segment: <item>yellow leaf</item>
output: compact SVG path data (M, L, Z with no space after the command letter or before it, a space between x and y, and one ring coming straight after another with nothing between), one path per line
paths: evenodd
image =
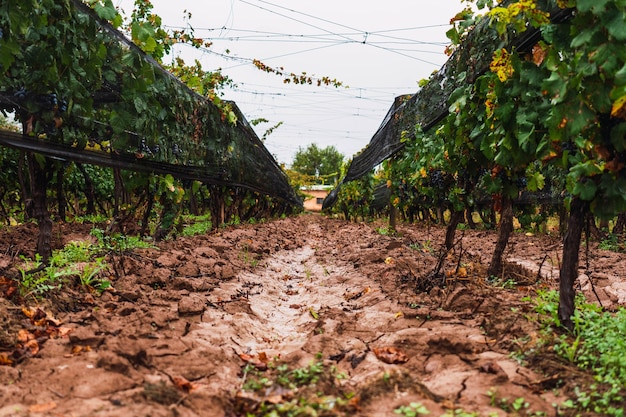
M57 404L53 401L52 402L41 404L35 404L30 406L29 408L29 412L34 413L44 413L52 410L56 408Z
M612 106L611 115L612 117L626 119L626 95L625 95L615 100Z
M309 312L312 317L316 320L320 319L319 318L319 314L317 312L316 313L312 307L310 309L309 307Z
M394 316L396 318L398 318L403 316L403 312L401 311L397 312Z

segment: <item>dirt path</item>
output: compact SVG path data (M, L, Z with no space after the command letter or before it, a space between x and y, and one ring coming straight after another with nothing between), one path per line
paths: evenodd
M119 275L112 290L97 298L74 294L40 307L60 321L56 328L66 329L45 340L38 353L14 366L0 366L0 416L218 416L261 415L265 405L289 403L306 394L307 387L277 386L261 379L279 374L277 369L321 369L317 398L337 402L335 407L318 415L390 416L397 407L419 402L437 417L457 408L482 415L507 413L494 400L523 398L528 404L523 413L544 412L549 416L556 415L553 404L563 401L562 392L552 389L548 363L530 370L509 357L519 338L536 338L536 329L522 317L531 307L520 300L535 284L533 266L543 274L541 285L552 285L559 244L555 238L514 235L509 258L529 263L515 273L526 284L507 291L484 283L482 255L488 254L496 236L487 232L466 232L462 250L450 255L443 269L448 284L441 290L429 276L436 263L435 253L443 240L443 230L403 226L399 237L383 236L372 227L310 215L230 229L209 236L181 238L113 260ZM622 302L618 275L624 259L613 254L597 252L591 267L585 271L606 303ZM5 318L3 332L26 326L19 308L2 299L0 311ZM266 385L253 391L250 384L257 381ZM0 257L9 272L9 256ZM416 293L415 287L429 290Z

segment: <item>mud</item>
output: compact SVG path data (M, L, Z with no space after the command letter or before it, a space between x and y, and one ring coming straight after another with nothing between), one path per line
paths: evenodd
M37 353L21 355L12 366L0 366L0 416L238 416L255 410L269 398L289 399L293 392L248 392L243 389L253 364L262 375L268 360L299 369L319 360L343 376L328 385L326 394L351 399L348 405L328 415L390 416L397 407L418 401L436 416L460 408L471 413L508 415L492 398L525 398L528 411L557 415L553 404L564 401L580 374L547 351L529 364L521 364L510 355L538 337L536 324L523 318L532 306L521 299L539 288L556 287L561 245L558 236L514 234L507 252L507 270L498 287L485 278L485 269L497 236L491 231L459 231L459 244L446 256L440 275L433 275L446 231L434 226L400 225L398 236L381 235L374 224L358 224L312 215L230 228L204 236L171 239L155 247L109 257L113 289L99 296L77 289L39 301L0 298L0 350L14 352L21 328L36 334L24 313L22 303L46 312L55 330L43 337ZM625 265L624 255L591 248L588 257L583 247L579 286L589 299L611 309L626 302ZM5 280L16 278L20 255L32 256L34 229L31 224L0 231L0 267ZM54 244L58 247L71 240L88 238L89 226L57 224Z

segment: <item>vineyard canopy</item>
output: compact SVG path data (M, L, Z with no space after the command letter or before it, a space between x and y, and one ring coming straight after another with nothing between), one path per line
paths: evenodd
M78 0L0 0L0 109L5 115L15 111L24 125L24 135L0 130L0 144L73 161L173 175L180 178L197 180L211 184L242 187L282 199L291 204L301 205L286 176L234 103L213 101L194 92L145 53L104 19L115 19L116 13L110 0L94 3L94 10Z
M506 45L492 26L489 19L482 19L450 57L438 72L433 73L427 83L414 94L397 97L380 126L371 139L368 145L354 157L342 181L326 198L323 205L324 209L332 207L337 200L341 184L361 178L378 165L403 149L406 142L414 139L416 126L425 132L438 125L448 114L449 99L457 88L473 83L482 74L488 70L494 51ZM521 36L512 35L510 44L519 52L529 52L541 37L539 30L530 29ZM554 8L550 18L553 23L560 23L570 18L573 12L569 9Z

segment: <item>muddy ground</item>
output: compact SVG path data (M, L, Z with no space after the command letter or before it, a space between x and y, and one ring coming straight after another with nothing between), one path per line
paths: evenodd
M310 403L323 402L331 409L318 415L391 416L396 408L418 401L436 417L457 409L484 415L507 415L502 400L524 399L528 404L519 415L556 415L555 406L573 395L574 386L590 377L561 360L546 347L529 362L517 362L511 352L539 348L533 344L538 338L537 324L524 318L533 306L521 299L538 289L556 287L561 246L558 236L514 234L506 256L509 263L506 277L495 285L485 280L485 269L497 236L491 231L459 231L457 247L446 256L439 276L433 276L445 231L436 226L400 225L398 236L381 235L375 224L351 223L315 215L304 216L224 229L209 235L171 239L153 248L110 257L112 289L99 296L78 289L51 296L49 300L23 300L8 291L7 282L18 276L19 255L32 256L36 231L33 224L0 230L0 276L4 281L4 298L0 298L0 352L15 363L0 367L0 416L232 416L263 415L263 408L296 402L303 397ZM611 309L626 302L626 257L592 246L589 259L582 249L580 286L591 300ZM284 369L311 369L312 364L324 370L311 386L267 383ZM59 246L71 240L88 239L89 225L55 225L54 245Z

